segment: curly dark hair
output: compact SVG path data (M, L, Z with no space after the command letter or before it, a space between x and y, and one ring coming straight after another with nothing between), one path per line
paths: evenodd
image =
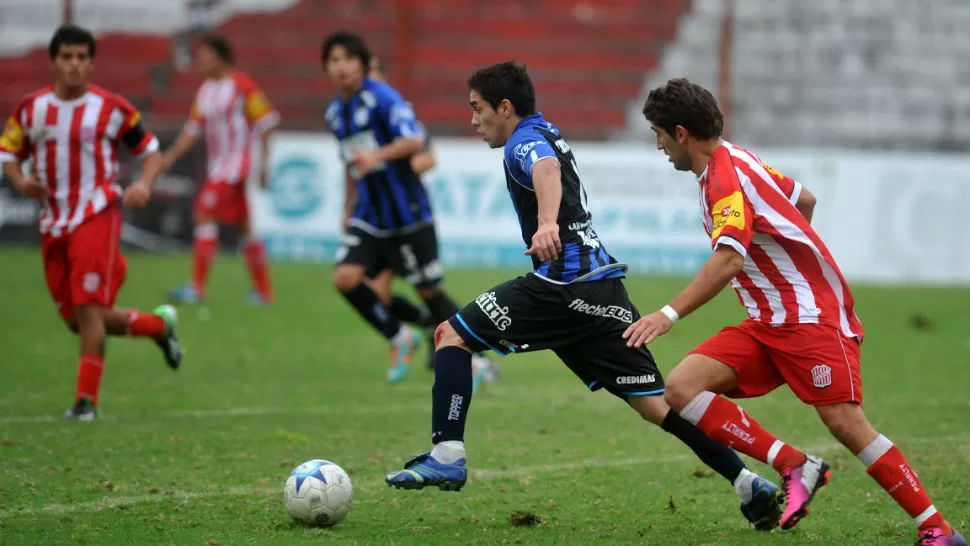
M704 140L716 138L722 134L724 123L723 116L712 93L703 87L684 78L671 79L664 85L650 91L642 112L648 121L672 135L677 125L683 126L691 136Z

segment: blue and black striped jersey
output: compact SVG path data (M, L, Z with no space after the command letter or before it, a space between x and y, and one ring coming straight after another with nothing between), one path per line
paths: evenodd
M417 120L410 104L403 99L400 94L386 83L365 79L361 90L347 100L338 97L331 102L326 111L326 121L340 143L340 155L357 184L357 202L350 222L375 235L390 235L432 222L432 210L427 192L420 178L410 166L410 157L382 164L365 176L359 176L353 167L353 160L358 151L375 150L403 137L427 140L424 128Z
M542 263L537 256L533 256L534 273L548 281L564 284L622 277L626 274L626 265L620 263L606 251L592 225L592 215L587 209L587 197L573 153L554 125L543 119L541 112L521 120L504 147L504 166L508 188L519 219L523 240L527 247L531 247L532 239L538 228L538 203L533 185L532 174L533 167L537 162L550 158L559 162L561 169L562 197L558 215L559 235L564 250L556 261Z

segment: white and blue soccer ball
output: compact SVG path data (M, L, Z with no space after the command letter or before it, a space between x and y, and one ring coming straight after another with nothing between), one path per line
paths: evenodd
M353 489L350 477L340 466L326 460L315 459L304 462L294 469L287 478L284 488L284 503L289 514L297 520L312 526L333 526L343 520L350 510L353 499Z

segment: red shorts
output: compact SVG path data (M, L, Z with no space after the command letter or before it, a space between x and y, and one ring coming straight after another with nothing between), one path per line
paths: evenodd
M860 364L860 342L855 338L845 336L835 327L817 324L807 324L774 326L751 320L747 320L737 326L727 327L692 351L722 362L735 370L738 387L725 395L734 398L760 397L786 383L797 397L807 404L816 406L847 402L862 403L862 386Z
M249 211L245 181L241 181L234 184L230 184L220 180L207 180L203 185L197 197L195 205L195 217L206 217L214 219L221 224L236 226L248 223Z
M72 232L57 238L44 235L42 239L42 253L46 283L60 314L65 321L73 320L75 307L89 305L112 308L118 292L126 279L127 263L120 249L120 236L122 225L122 214L119 206L111 205L107 209L84 222Z

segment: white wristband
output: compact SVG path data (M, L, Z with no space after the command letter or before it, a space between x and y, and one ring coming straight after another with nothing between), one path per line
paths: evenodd
M665 305L660 311L673 323L676 323L680 318L679 313L669 305Z

